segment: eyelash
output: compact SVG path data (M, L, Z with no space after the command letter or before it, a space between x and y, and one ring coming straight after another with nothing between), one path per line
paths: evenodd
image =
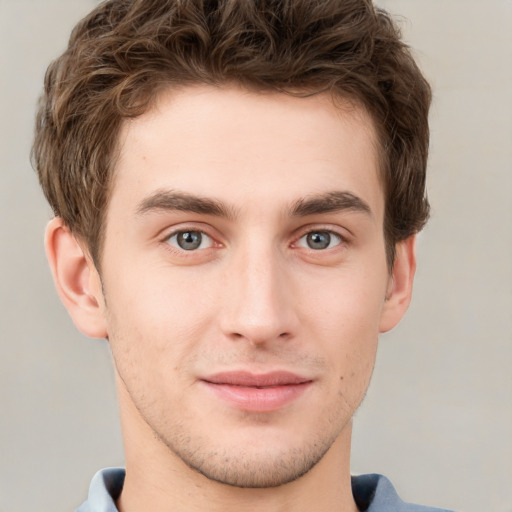
M167 247L174 251L180 252L180 254L187 253L191 254L200 250L204 250L209 249L215 246L215 245L220 246L215 240L212 236L205 232L204 230L192 227L190 228L185 227L181 229L176 230L166 235L163 240ZM204 243L204 239L200 241L200 245L196 248L188 250L178 246L178 244L175 245L170 243L171 239L176 238L181 234L183 235L189 233L199 234L203 237L206 237L210 240L209 247L200 247Z
M190 256L201 251L215 248L222 247L221 243L217 242L215 238L202 229L195 227L186 227L175 230L165 236L162 241L168 249L183 256ZM342 235L337 231L327 228L320 227L313 229L309 228L304 230L300 234L291 245L291 247L300 247L318 254L336 248L341 245L346 245L348 242L347 237ZM193 248L188 250L178 246L177 241L175 245L170 243L171 239L185 233L199 233L202 237L206 237L210 240L209 247L201 247L204 241L202 239L198 248ZM302 246L298 245L300 241L313 234L327 234L330 238L328 247L322 248L317 248ZM335 244L331 246L333 236L337 240Z
M307 246L301 246L305 248L316 251L324 251L332 248L342 244L344 240L342 236L337 233L333 231L325 230L313 230L304 234L299 238L295 244L296 245L300 246L300 242L304 239ZM309 246L309 242L313 242L314 241L307 238L313 235L327 235L328 237L327 241L328 243L327 247L320 247L316 248ZM334 245L330 244L334 241Z

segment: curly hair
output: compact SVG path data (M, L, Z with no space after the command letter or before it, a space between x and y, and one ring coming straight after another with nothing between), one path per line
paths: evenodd
M141 115L149 109L162 89L193 84L217 85L230 82L252 89L304 96L325 92L354 101L371 115L378 137L385 204L384 231L389 265L393 264L395 244L421 230L428 217L429 207L425 187L429 139L428 114L431 98L430 87L418 68L408 47L401 40L400 31L388 13L374 6L370 0L107 0L97 7L74 28L66 51L48 67L38 113L32 157L44 192L55 214L60 216L77 238L83 239L98 269L103 242L105 218L117 155L117 139L123 120Z

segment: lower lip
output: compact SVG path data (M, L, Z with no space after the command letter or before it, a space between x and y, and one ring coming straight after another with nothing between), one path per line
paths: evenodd
M239 386L224 384L219 384L203 381L207 388L218 397L241 410L251 412L268 412L275 411L284 407L296 400L309 388L312 383L311 381L298 384L285 385L262 388Z

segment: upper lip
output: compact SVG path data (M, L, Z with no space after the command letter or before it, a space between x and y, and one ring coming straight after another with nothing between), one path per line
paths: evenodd
M223 385L241 386L246 387L269 387L304 384L313 380L288 371L275 371L264 373L255 373L244 371L229 371L218 373L202 378L203 381L214 384Z

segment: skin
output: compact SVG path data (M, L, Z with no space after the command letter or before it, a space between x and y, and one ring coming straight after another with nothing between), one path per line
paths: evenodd
M58 291L79 330L92 337L108 337L115 363L128 474L118 505L121 511L262 510L357 510L350 489L350 448L351 420L365 394L374 365L379 333L393 328L408 308L415 266L413 237L399 244L393 270L387 267L383 232L384 198L379 176L375 134L371 120L359 107L334 105L327 94L299 99L276 93L254 93L231 87L197 86L162 94L153 110L124 124L113 190L108 209L101 278L82 243L78 243L58 217L47 228L46 248ZM292 372L308 382L296 397L271 410L248 410L219 396L206 381L213 375L236 370L258 375L276 371ZM185 231L202 244L188 251L180 247Z

